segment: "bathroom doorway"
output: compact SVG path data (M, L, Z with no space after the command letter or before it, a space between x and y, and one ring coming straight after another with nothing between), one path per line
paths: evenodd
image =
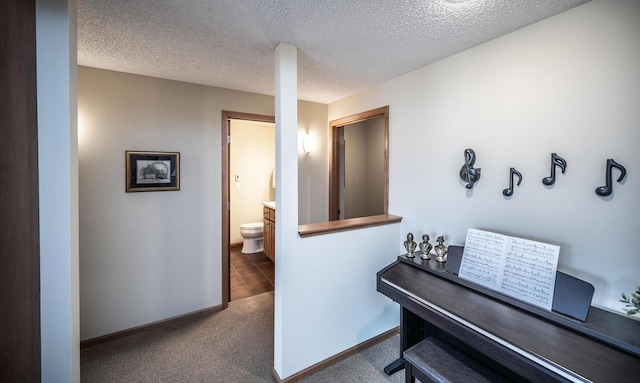
M275 201L275 192L273 180L275 169L275 117L271 116L223 111L222 116L222 246L222 281L223 303L225 307L231 301L273 290L275 270L272 262L260 251L248 254L241 253L243 239L240 233L240 225L262 222L262 202Z

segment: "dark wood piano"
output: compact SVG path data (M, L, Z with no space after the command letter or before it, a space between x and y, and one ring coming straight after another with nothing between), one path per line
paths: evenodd
M400 329L401 333L400 359L385 368L388 375L403 368L402 352L429 336L437 336L449 342L516 381L545 382L640 382L640 321L590 306L585 320L579 320L557 312L540 309L459 278L433 259L424 262L419 256L411 259L403 256L377 273L377 290L401 305Z

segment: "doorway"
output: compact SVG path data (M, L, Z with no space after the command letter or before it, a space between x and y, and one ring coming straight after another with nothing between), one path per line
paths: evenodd
M275 124L275 117L273 116L244 113L228 111L222 111L222 165L222 281L222 291L223 307L226 307L231 300L231 279L234 266L231 261L233 252L234 257L240 255L237 239L232 241L231 213L233 208L231 197L232 195L231 188L238 188L242 189L246 177L251 177L251 174L231 174L231 132L232 121L247 122L268 123ZM255 266L261 272L254 261L260 262L260 252L256 255L246 255L243 261L248 268ZM261 283L254 279L251 279L256 285ZM258 286L254 286L254 290L261 288ZM258 205L255 209L262 208ZM234 233L238 231L235 227ZM257 272L254 268L253 273ZM236 181L236 175L239 177Z

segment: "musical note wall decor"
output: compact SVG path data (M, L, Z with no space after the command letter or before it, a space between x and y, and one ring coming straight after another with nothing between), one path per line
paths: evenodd
M562 173L564 174L566 170L567 164L566 160L559 156L555 153L551 153L551 175L542 179L542 184L549 186L554 184L556 180L556 167L560 168Z
M476 154L473 149L468 148L464 150L465 164L460 168L459 175L462 181L466 182L465 189L472 189L474 185L480 178L481 172L481 168L475 168ZM606 197L612 194L613 188L612 172L615 168L621 172L616 182L621 183L626 176L626 168L609 157L606 164L606 185L595 188L595 193L599 196ZM567 161L556 153L551 153L551 161L550 176L542 179L542 183L547 186L551 186L555 184L556 180L556 168L559 168L562 174L566 173L567 165ZM514 193L514 182L516 176L518 179L515 186L520 186L523 178L522 174L512 167L510 169L509 188L503 189L502 194L506 197L511 197Z
M502 192L505 197L509 197L513 195L514 189L513 183L514 179L515 175L516 176L518 177L518 181L516 185L519 186L522 180L522 176L520 172L518 172L515 168L511 167L510 170L509 188L503 190L503 192Z
M475 163L476 157L474 150L470 149L466 149L464 152L465 160L465 164L461 168L459 173L462 180L468 184L464 186L468 189L472 189L475 183L480 179L481 173L481 169L473 167Z
M618 169L621 173L617 181L619 183L625 178L626 174L626 169L621 165L612 159L607 159L606 168L606 185L595 188L595 193L600 196L607 196L611 195L613 190L612 179L612 169L614 168Z

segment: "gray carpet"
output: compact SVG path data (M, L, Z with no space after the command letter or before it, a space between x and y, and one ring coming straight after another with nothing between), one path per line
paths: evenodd
M196 319L192 319L81 350L81 382L91 383L122 382L244 382L250 383L275 382L271 374L273 363L273 291L229 303L228 309ZM396 358L399 352L399 335L389 339L303 380L304 383L327 382L404 382L404 373L400 372L391 377L384 375L382 368Z
M395 360L399 355L399 346L400 338L398 334L392 337L319 372L301 381L303 383L325 383L329 382L350 383L381 383L385 382L402 383L405 381L404 370L398 372L391 376L387 376L383 371L384 367Z

